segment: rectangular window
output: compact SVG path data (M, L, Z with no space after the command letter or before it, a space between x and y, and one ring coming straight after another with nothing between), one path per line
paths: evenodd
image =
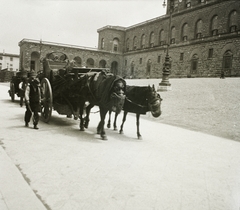
M13 57L10 57L10 61L13 61Z
M162 62L161 61L161 56L159 54L158 59L158 63Z
M210 48L208 54L208 58L212 58L213 56L213 48Z
M184 53L180 53L180 61L183 61L184 59Z
M139 63L142 64L142 58L140 58Z
M127 60L125 60L125 66L127 66Z
M2 56L0 56L0 60L2 60Z

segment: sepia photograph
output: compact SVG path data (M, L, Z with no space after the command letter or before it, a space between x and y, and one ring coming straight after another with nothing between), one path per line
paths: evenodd
M240 210L240 0L234 0L33 0L1 0L0 64L0 210Z

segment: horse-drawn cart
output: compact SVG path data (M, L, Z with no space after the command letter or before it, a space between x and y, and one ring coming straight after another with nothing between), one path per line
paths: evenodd
M26 84L27 76L27 72L20 71L14 76L13 76L10 82L10 88L8 92L10 97L12 101L15 101L15 96L16 94L19 98L20 96L20 105L22 105L24 96L24 84Z
M87 73L94 72L99 72L108 69L96 68L90 68L76 67L72 66L67 57L64 53L56 52L52 52L47 55L43 60L43 71L38 74L41 84L42 99L41 108L41 116L45 122L49 122L52 114L52 110L56 110L59 114L68 116L69 117L73 115L74 119L78 119L79 115L79 95L77 95L77 91L73 89L75 84L81 77Z

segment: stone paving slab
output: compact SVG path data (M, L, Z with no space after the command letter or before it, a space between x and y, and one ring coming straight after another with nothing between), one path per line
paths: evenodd
M27 183L18 169L13 163L12 161L7 155L1 146L0 147L0 209L3 210L46 210L45 206L42 203L36 196L33 191Z

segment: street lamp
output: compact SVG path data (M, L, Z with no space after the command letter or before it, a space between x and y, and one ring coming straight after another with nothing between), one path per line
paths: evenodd
M166 52L165 61L163 65L162 81L159 84L159 91L164 91L171 90L171 84L169 82L169 76L171 72L171 65L169 53L170 38L171 28L172 14L174 10L174 0L169 0L170 5L169 8L169 21L168 30L167 45ZM163 5L164 8L166 5L166 4L165 0L164 0Z

